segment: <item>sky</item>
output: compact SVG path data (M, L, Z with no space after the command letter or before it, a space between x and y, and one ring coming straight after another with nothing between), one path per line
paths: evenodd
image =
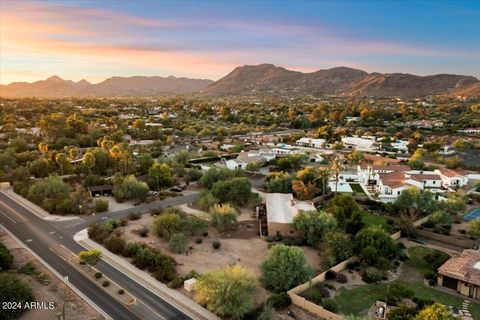
M308 72L339 66L358 68L368 72L428 74L449 73L472 75L480 79L480 1L264 1L156 1L152 0L122 1L52 1L0 0L0 84L21 81L35 81L55 75L76 81L83 79L96 83L112 76L154 75L163 76L181 76L216 80L224 76L237 66L270 63L294 70Z

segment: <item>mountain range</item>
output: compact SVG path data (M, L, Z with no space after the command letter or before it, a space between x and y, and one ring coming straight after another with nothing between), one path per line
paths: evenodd
M186 94L192 94L204 96L231 96L276 95L294 96L309 95L318 97L327 95L338 96L383 97L419 97L431 95L468 96L480 97L480 81L472 76L445 74L426 76L421 76L399 73L368 73L361 70L344 67L339 67L307 73L289 70L269 64L249 65L238 67L224 77L215 82L211 80L168 77L147 77L143 76L125 77L113 77L97 84L92 84L85 80L78 81L64 80L56 76L43 80L31 83L17 82L6 85L0 85L0 96L13 98L28 97L60 98L69 97L139 97Z

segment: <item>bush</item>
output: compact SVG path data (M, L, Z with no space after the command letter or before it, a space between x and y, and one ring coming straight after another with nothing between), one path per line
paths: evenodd
M127 225L128 224L128 220L124 219L120 219L118 224L123 227Z
M317 304L321 304L322 301L324 297L322 295L320 291L314 291L312 295L312 301Z
M348 279L346 275L344 274L339 274L341 273L337 274L335 280L337 281L335 282L341 283L343 284L348 282Z
M277 233L274 237L274 241L277 241L278 242L283 240L283 236L277 231Z
M125 240L121 238L116 236L114 236L107 238L104 242L105 248L113 253L118 254L122 254L124 251L126 247L126 242Z
M104 287L108 287L110 284L111 283L107 280L106 280L102 282L102 286Z
M14 258L10 251L9 250L4 244L0 242L0 271L4 271L7 270L11 268L13 264Z
M125 293L124 289L120 289L117 291L119 295L123 295Z
M0 308L0 319L16 319L27 309L23 308L23 307L26 302L35 301L32 291L31 287L26 283L17 275L13 273L5 272L0 272L0 300L3 302L12 302L21 303L22 308L11 308L9 309L4 307Z
M323 287L321 287L318 291L321 295L324 298L328 298L330 297L330 293L328 289Z
M347 263L347 269L352 270L357 268L360 267L360 262L356 261L352 262Z
M27 262L20 268L19 268L17 272L20 273L28 275L36 275L38 272L35 265L31 262Z
M95 274L95 278L98 279L99 279L103 276L101 272L96 272Z
M141 218L141 214L139 213L133 212L128 214L127 218L132 221L139 220Z
M436 275L433 271L429 271L424 274L424 278L428 280L436 280L437 276Z
M169 248L171 252L178 253L182 253L186 251L187 247L187 240L186 236L182 233L174 233L171 237L169 241Z
M88 229L88 237L98 243L102 244L104 240L108 237L113 230L109 230L111 229L106 226L106 224L100 223L92 223Z
M328 270L325 274L325 279L327 280L331 280L335 279L337 274L336 272L332 270Z
M221 247L221 243L218 241L213 241L212 243L212 247L215 249L219 249Z
M139 233L140 237L145 238L143 237L147 237L149 233L149 229L145 226L143 226L139 231Z
M100 213L98 212L103 212L107 211L109 207L109 203L107 200L99 199L95 199L94 202L94 208L95 212Z
M269 235L265 237L266 242L273 242L273 237Z
M180 288L183 284L183 279L180 277L176 277L171 281L169 282L167 286L170 288L175 289Z
M292 302L290 297L286 292L283 292L279 293L273 294L267 299L267 303L271 304L275 309L281 309L286 308L290 306Z
M382 280L383 274L381 271L374 267L369 267L371 268L367 268L365 273L363 277L363 280L367 283L376 283Z
M198 244L201 244L203 241L203 239L201 238L196 238L195 242Z
M336 303L333 299L324 299L322 304L323 308L329 311L334 313L338 312L338 307Z

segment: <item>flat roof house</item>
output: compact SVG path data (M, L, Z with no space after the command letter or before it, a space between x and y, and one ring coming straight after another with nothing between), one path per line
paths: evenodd
M473 298L478 299L480 298L480 251L469 249L468 250L464 250L460 256L452 258L445 262L438 270L438 284L442 286L456 291L463 295Z
M312 201L305 201L295 200L292 194L272 193L266 193L266 207L268 231L268 235L274 236L278 233L284 236L297 236L298 234L292 225L293 219L296 215L303 211L307 211L316 210L316 209Z

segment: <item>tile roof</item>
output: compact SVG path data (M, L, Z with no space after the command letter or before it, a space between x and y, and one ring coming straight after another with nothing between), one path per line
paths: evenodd
M460 256L452 258L445 262L438 270L440 274L472 284L480 286L480 251L476 250L468 249L469 250L464 250Z

